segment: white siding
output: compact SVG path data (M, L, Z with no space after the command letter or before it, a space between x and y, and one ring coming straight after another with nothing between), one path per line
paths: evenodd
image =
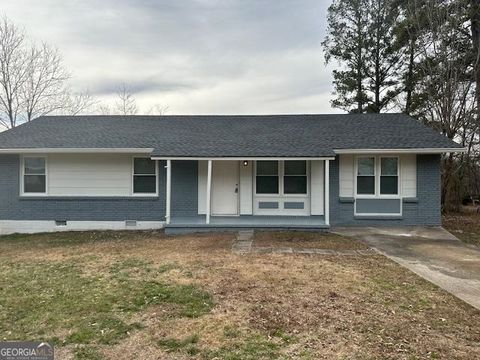
M130 196L132 193L132 155L110 154L50 154L48 157L48 194L52 196Z
M253 211L253 162L249 161L247 166L243 166L243 161L240 165L240 215L252 215Z
M349 154L339 155L339 197L354 197L354 156Z
M207 183L208 161L198 161L198 214L206 214L206 197Z
M324 161L320 160L312 160L311 163L311 215L324 215Z
M416 154L406 154L401 156L401 181L402 197L416 197L417 195L416 188L417 190L417 177Z

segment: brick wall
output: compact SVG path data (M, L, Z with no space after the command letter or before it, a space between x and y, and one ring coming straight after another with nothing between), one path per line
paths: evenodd
M337 156L336 160L331 162L330 171L330 221L331 225L377 226L414 225L441 225L441 189L440 166L440 155L417 155L417 202L405 202L402 204L403 208L403 214L401 218L389 219L360 219L354 217L354 204L351 202L340 203L339 192L339 161Z
M90 197L26 198L19 196L20 173L19 168L20 159L18 155L0 155L0 220L60 220L83 221L121 221L126 220L151 221L163 221L165 217L165 162L160 162L159 185L159 196L154 198L104 197L94 198ZM197 172L196 162L174 162L172 169L172 213L185 214L192 214L197 211Z

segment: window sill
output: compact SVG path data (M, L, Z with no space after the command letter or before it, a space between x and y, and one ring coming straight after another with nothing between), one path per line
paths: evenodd
M403 203L416 203L420 202L418 200L418 198L414 197L411 197L407 198L403 198Z
M340 203L351 203L351 204L355 203L355 198L351 197L340 197L339 200Z
M404 216L400 215L362 215L358 214L354 216L355 221L356 220L402 220Z

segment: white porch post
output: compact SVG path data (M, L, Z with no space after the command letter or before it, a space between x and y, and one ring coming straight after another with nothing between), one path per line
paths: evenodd
M212 160L208 160L207 182L206 201L206 224L210 224L211 204L211 193L212 173Z
M167 164L166 167L167 171L166 178L166 224L170 224L171 216L171 160L167 160Z
M324 172L325 178L324 182L325 194L324 193L325 209L324 213L325 215L325 223L328 227L330 224L330 219L329 198L329 164L330 160L325 160L325 167Z

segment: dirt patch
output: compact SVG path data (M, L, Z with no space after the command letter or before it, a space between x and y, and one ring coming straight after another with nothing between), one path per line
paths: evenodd
M369 248L363 243L354 239L344 237L330 233L309 232L291 231L281 231L277 232L259 231L255 232L253 247L258 247L288 248L297 249L312 249L343 250L365 250Z

